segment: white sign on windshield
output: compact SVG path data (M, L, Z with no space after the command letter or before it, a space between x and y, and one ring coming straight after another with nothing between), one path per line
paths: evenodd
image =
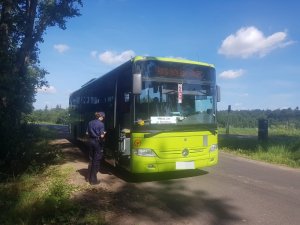
M178 103L181 104L182 102L182 97L183 93L182 84L178 84Z
M151 117L150 120L151 120L151 124L176 124L177 120L177 117L175 116L171 116L169 117Z

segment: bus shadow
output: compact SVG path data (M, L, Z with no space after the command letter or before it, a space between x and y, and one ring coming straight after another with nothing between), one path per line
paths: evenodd
M148 173L134 174L129 172L123 168L118 167L114 167L106 162L101 165L100 173L112 174L121 179L129 183L140 183L144 182L161 181L170 180L181 179L191 177L202 176L208 174L208 172L203 170L198 169L196 170L186 170L167 172Z
M171 172L146 173L140 174L134 174L129 172L125 169L120 167L115 167L111 165L111 164L104 160L102 160L100 164L100 167L99 172L102 174L106 174L113 175L129 183L136 183L156 181L172 180L186 178L191 177L202 176L208 174L208 172L204 170L196 169L198 170L182 170ZM69 139L69 141L76 145L82 152L85 156L85 157L88 161L88 150L87 146L80 142L74 142L73 140ZM87 178L88 174L88 169L82 169L81 171L77 171L86 178Z

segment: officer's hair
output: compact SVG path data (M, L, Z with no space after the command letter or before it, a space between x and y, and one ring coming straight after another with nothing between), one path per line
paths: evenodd
M102 115L98 112L96 112L95 115L96 119L100 119L98 118Z
M96 112L95 115L96 119L100 119L98 118L103 117L104 119L105 116L103 112Z

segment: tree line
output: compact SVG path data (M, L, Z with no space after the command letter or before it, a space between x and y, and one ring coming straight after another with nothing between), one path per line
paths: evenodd
M228 112L227 110L219 111L217 113L217 121L219 127L226 127L228 121L230 124L230 126L241 128L258 128L258 120L263 119L267 119L270 126L278 126L276 125L291 127L299 129L300 127L300 111L297 106L296 110L291 109L263 110L255 109L257 110L246 110L232 111ZM46 106L44 110L36 110L32 113L30 117L31 121L40 122L54 123L59 124L68 124L69 120L69 116L68 109L63 109L59 106L55 106L57 107L49 110Z
M33 123L42 123L59 124L68 125L69 123L69 114L68 109L64 109L60 107L62 106L57 105L55 108L49 109L46 105L45 109L41 109L35 110L29 115L28 116L27 120Z
M291 128L295 128L300 129L300 111L298 107L294 109L289 108L287 109L265 110L258 110L260 109L252 110L246 110L232 111L228 112L228 110L218 111L217 116L218 125L221 127L226 127L228 121L231 126L235 127L244 128L253 128L258 127L258 120L263 119L268 120L269 126L285 126Z

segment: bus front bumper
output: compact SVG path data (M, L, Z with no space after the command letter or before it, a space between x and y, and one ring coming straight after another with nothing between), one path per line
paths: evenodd
M151 157L133 156L131 164L131 173L146 173L165 172L194 169L199 169L216 165L218 162L218 150L215 151L210 153L206 155L200 157L182 158L177 160L171 159L161 159L157 157Z

